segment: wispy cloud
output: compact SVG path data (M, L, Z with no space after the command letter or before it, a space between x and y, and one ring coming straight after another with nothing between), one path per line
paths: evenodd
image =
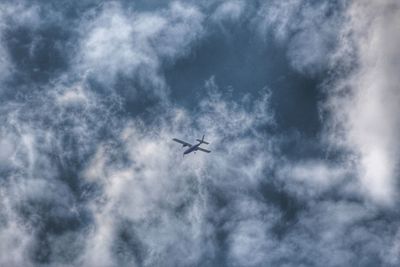
M112 253L112 246L120 237L122 231L128 231L135 234L130 241L140 247L142 252L128 251L130 257L140 264L151 265L157 264L176 265L196 264L207 255L211 256L216 246L215 226L209 223L208 219L218 220L219 215L214 203L219 197L233 199L238 204L250 198L247 194L247 190L256 190L257 185L263 177L263 170L273 163L268 147L269 141L265 142L261 136L252 135L244 139L242 136L271 121L267 119L257 120L258 116L263 116L268 104L267 99L255 103L254 108L246 109L234 102L227 100L218 92L214 83L209 81L208 86L212 93L200 103L200 110L195 122L191 120L186 111L174 108L156 120L155 124L145 125L138 121L131 121L121 132L120 141L125 149L116 151L111 147L101 146L85 172L87 179L98 181L103 186L106 202L98 201L93 203L96 227L87 244L87 253L83 259L86 265L98 266L108 261L124 260ZM170 137L179 135L186 127L192 127L193 131L189 136L198 136L203 128L214 145L211 158L204 155L188 156L183 161L180 148L170 141ZM214 188L224 195L215 195L206 189L210 186ZM96 257L99 253L107 257L105 261ZM184 255L184 257L170 257L170 253ZM253 202L254 208L258 209L261 203ZM99 242L99 238L111 238L103 242ZM129 244L121 243L122 249ZM235 166L230 163L242 161ZM231 192L224 197L226 189ZM226 214L225 220L229 220L230 215ZM253 216L260 216L256 210ZM217 260L210 258L211 263ZM128 226L122 223L128 221Z
M117 2L113 2L102 5L94 18L91 17L81 25L83 39L82 40L76 64L79 71L96 79L102 84L107 84L108 87L115 85L120 78L128 78L150 93L161 96L166 94L167 89L162 72L162 65L173 61L189 52L191 48L191 44L202 36L203 30L202 24L204 16L195 6L176 2L171 3L168 8L153 12L136 12L130 9L126 10ZM135 95L134 91L140 89L132 87L131 94Z
M397 202L398 151L396 144L400 123L397 115L399 55L398 17L400 8L395 1L360 3L341 1L270 1L263 3L236 1L171 2L162 5L116 1L105 3L73 1L63 7L42 2L0 4L0 80L1 92L0 123L0 266L279 266L397 266L399 262L399 213L393 208ZM212 74L205 79L195 75L209 65L215 52L211 42L229 42L233 40L258 46L278 46L282 54L272 55L263 48L241 52L253 55L242 60L263 56L267 62L272 57L290 74L277 72L281 77L265 84L263 89L221 85L219 76ZM276 98L280 86L293 77L294 90L313 83L297 84L300 76L317 84L319 113L324 130L305 142L300 129L280 129L276 107L294 95ZM182 79L199 79L203 84L177 89L170 82L167 71L177 67L177 73L191 64L197 64L195 72ZM181 146L171 141L174 136L191 142L205 133L211 154L196 153L183 157ZM171 92L177 93L187 89L190 101L177 101ZM305 149L290 155L287 145L294 142ZM251 80L257 66L240 74ZM232 66L224 61L220 65L229 71ZM51 61L58 56L62 64L58 65ZM226 56L236 57L236 51ZM147 99L156 99L149 105Z
M313 75L317 74L328 69L330 64L330 58L337 44L338 32L341 28L344 22L342 14L346 1L322 1L318 2L298 0L292 0L290 1L267 1L257 13L254 22L261 36L273 36L279 43L288 47L287 55L293 68L302 73Z

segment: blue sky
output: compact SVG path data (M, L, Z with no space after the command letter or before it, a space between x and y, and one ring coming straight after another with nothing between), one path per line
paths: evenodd
M0 5L0 255L0 266L351 266L398 266L400 261L399 166L399 85L400 7L396 0L373 1L312 1L308 0L224 1L212 0L190 1L82 1L3 1ZM182 157L182 147L170 140L176 137L190 142L204 135L209 143L210 154L197 153Z

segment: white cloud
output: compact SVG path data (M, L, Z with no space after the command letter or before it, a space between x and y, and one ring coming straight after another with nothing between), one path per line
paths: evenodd
M274 246L274 241L267 240L270 238L267 233L266 223L262 221L253 220L249 220L240 222L238 226L233 230L234 234L232 236L230 252L230 257L232 257L232 262L235 262L235 266L259 266L265 264L268 260L268 252L271 251L271 246Z
M0 218L1 222L0 227L0 264L4 266L20 266L24 264L31 266L29 262L29 250L32 244L33 237L31 235L29 231L29 225L18 223L18 217L15 213L13 199L10 199L5 187L4 189L3 185L0 189L0 195L1 199L0 206L1 207Z
M118 4L114 2L102 5L100 14L83 25L83 40L76 64L79 71L91 74L102 83L111 85L118 79L118 75L137 79L143 87L156 95L165 95L166 87L162 74L161 64L175 60L190 51L192 43L202 35L203 28L202 24L203 15L195 6L174 2L166 9L155 12L134 12L124 9Z
M24 1L14 4L4 3L0 3L0 37L2 40L0 43L0 82L7 77L12 73L15 68L12 61L10 57L9 50L4 41L8 37L4 34L13 27L28 25L31 27L35 27L40 24L39 14L37 6L33 5L28 5ZM4 86L2 86L1 90L4 90Z
M131 11L114 2L101 6L82 20L78 51L73 66L58 80L1 107L0 150L0 170L2 174L0 188L0 265L25 266L41 264L33 261L36 255L48 248L48 266L168 266L219 265L248 266L309 265L344 266L356 263L397 265L399 259L397 221L373 205L361 203L353 178L355 165L366 193L379 203L393 199L398 149L395 145L398 130L397 109L398 38L391 39L397 26L397 10L381 9L378 3L360 4L354 3L349 11L350 23L342 33L341 49L333 55L335 62L322 58L328 51L335 20L325 22L320 16L328 9L327 4L303 5L304 1L272 1L265 4L259 14L263 20L260 27L271 27L280 43L290 39L288 55L294 68L309 74L328 63L350 65L343 57L359 50L360 69L342 81L352 93L343 98L331 96L328 103L334 116L331 123L342 127L345 138L341 140L338 131L333 131L335 145L340 142L352 152L348 163L323 160L308 160L288 162L278 150L276 139L265 130L274 125L269 93L262 90L256 98L246 95L237 100L233 96L225 95L212 78L206 82L203 97L193 111L172 105L168 99L152 113L152 119L129 118L121 114L123 100L112 93L99 94L90 90L86 77L92 75L106 87L115 82L120 75L150 83L151 90L166 91L162 66L186 55L203 33L203 23L206 15L193 5L174 2L166 8L152 12ZM172 142L172 136L190 140L205 134L212 154L198 154L182 157L182 147ZM242 1L220 3L212 16L240 23L248 5ZM368 18L368 31L364 32L364 17ZM61 227L60 233L53 233L52 227ZM38 24L33 15L30 21L36 28ZM325 192L337 188L333 197ZM74 73L85 72L77 81ZM371 17L375 11L386 16Z
M322 160L306 160L308 161L289 162L285 164L278 169L277 176L285 185L285 189L303 199L310 199L321 196L325 193L334 188L344 194L356 194L355 185L351 179L354 175L352 171L349 170L349 166L343 162L339 163L333 163Z
M243 1L235 1L237 0L233 1L224 2L218 6L212 15L212 19L218 22L231 21L237 21L242 16L244 11L246 7L246 3Z
M311 204L308 210L300 215L295 226L285 238L284 243L290 246L288 261L295 265L306 260L310 265L319 264L326 266L331 266L346 265L351 262L361 262L363 257L369 257L366 253L369 249L368 246L375 246L374 242L379 238L370 228L357 225L359 221L365 220L373 217L375 211L358 204L344 201L334 202L326 201L323 202ZM376 245L372 251L387 249L387 246L382 243ZM359 244L359 250L354 249L354 244ZM300 248L301 252L297 254L295 251ZM374 262L373 259L369 262Z
M77 85L77 86L73 88L69 88L63 92L59 93L61 92L56 93L55 99L59 105L78 105L83 104L83 105L88 104L88 101L92 100L87 95L88 93L81 85Z
M207 189L207 185L220 188L236 198L235 205L241 206L242 218L261 218L265 212L262 205L256 201L250 201L245 190L256 190L257 184L264 179L263 172L272 162L268 146L272 141L251 133L254 128L271 123L271 117L264 113L268 104L268 97L246 107L226 99L218 92L214 83L210 93L200 104L201 111L197 117L197 123L193 124L187 112L173 107L154 124L144 124L139 121L133 121L126 125L120 136L120 141L124 147L122 151L106 145L100 146L85 172L86 178L101 184L104 191L103 201L97 200L92 203L92 211L95 215L95 227L86 244L86 252L81 260L85 265L89 266L121 260L117 254L111 259L112 243L118 240L121 222L127 220L130 224L123 226L130 231L134 231L138 242L149 254L142 256L144 265L164 264L168 266L179 265L192 265L202 261L205 254L215 250L215 227L207 221L209 216L220 216L212 210L212 196ZM200 128L201 135L204 129L213 153L190 155L183 158L181 147L170 141L172 137L198 137ZM240 236L233 236L234 254L239 253L236 240ZM141 256L134 253L131 258L138 260ZM244 206L251 207L244 203L251 203L252 213ZM105 260L94 257L99 254L105 256ZM244 133L252 135L247 138L243 137ZM106 237L108 242L98 242ZM171 253L180 257L170 257ZM120 160L110 160L115 157Z
M254 23L255 23L260 35L264 36L272 29L273 32L278 41L283 41L287 39L295 26L292 20L296 17L295 14L299 11L301 7L302 1L298 0L291 0L289 1L270 1L265 3L259 10L257 15L254 19Z
M50 239L51 233L45 241L38 240L37 237L44 228L51 227L52 222L61 220L71 227L76 223L77 212L76 208L79 204L71 186L77 178L71 175L66 178L62 177L62 169L67 167L73 173L74 164L85 159L96 144L99 128L103 122L110 126L109 110L93 95L88 92L84 92L81 86L76 85L69 88L58 84L54 90L47 90L45 94L30 94L28 102L10 101L1 107L1 116L2 126L0 130L1 165L2 179L0 190L1 198L0 204L2 208L0 212L0 239L4 248L0 254L0 265L9 266L34 265L31 258L36 258L42 242L55 242L54 253L48 257L53 257L56 262L63 258L62 254L69 253L73 259L79 252L71 248L61 250L59 242L64 236L59 239ZM67 242L72 243L82 235L77 234L64 237ZM61 255L58 259L55 255ZM97 121L100 117L104 118Z
M400 8L395 1L379 1L381 2L353 3L348 11L348 23L343 32L344 37L337 55L339 59L338 64L349 65L353 63L354 54L356 58L356 69L349 75L345 74L345 78L338 82L328 101L333 116L332 127L335 131L335 142L343 145L356 153L357 157L353 162L359 171L359 176L362 186L362 190L376 202L389 204L397 197L396 182L398 175L399 151L397 144L399 137L400 123L398 105L400 98L398 85L400 81L397 74L400 69L398 48L400 38L398 25L400 24Z
M342 26L343 21L341 14L343 7L343 2L338 2L332 3L328 1L322 1L316 2L300 0L291 0L289 1L269 1L264 3L253 20L260 35L264 37L271 32L278 44L287 46L287 56L292 67L301 73L313 76L329 68L330 59L334 53L334 49L337 44L337 39L338 33ZM331 12L331 15L326 15Z

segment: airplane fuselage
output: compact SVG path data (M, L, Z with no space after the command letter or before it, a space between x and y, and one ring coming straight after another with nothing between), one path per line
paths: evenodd
M200 145L202 143L199 143L190 147L186 150L185 150L183 154L185 155L197 150L197 149Z

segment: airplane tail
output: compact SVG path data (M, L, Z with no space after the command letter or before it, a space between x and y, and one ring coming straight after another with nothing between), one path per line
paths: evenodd
M204 140L205 135L204 134L201 140L199 139L195 139L202 144L204 144L208 145L209 143L205 141Z

